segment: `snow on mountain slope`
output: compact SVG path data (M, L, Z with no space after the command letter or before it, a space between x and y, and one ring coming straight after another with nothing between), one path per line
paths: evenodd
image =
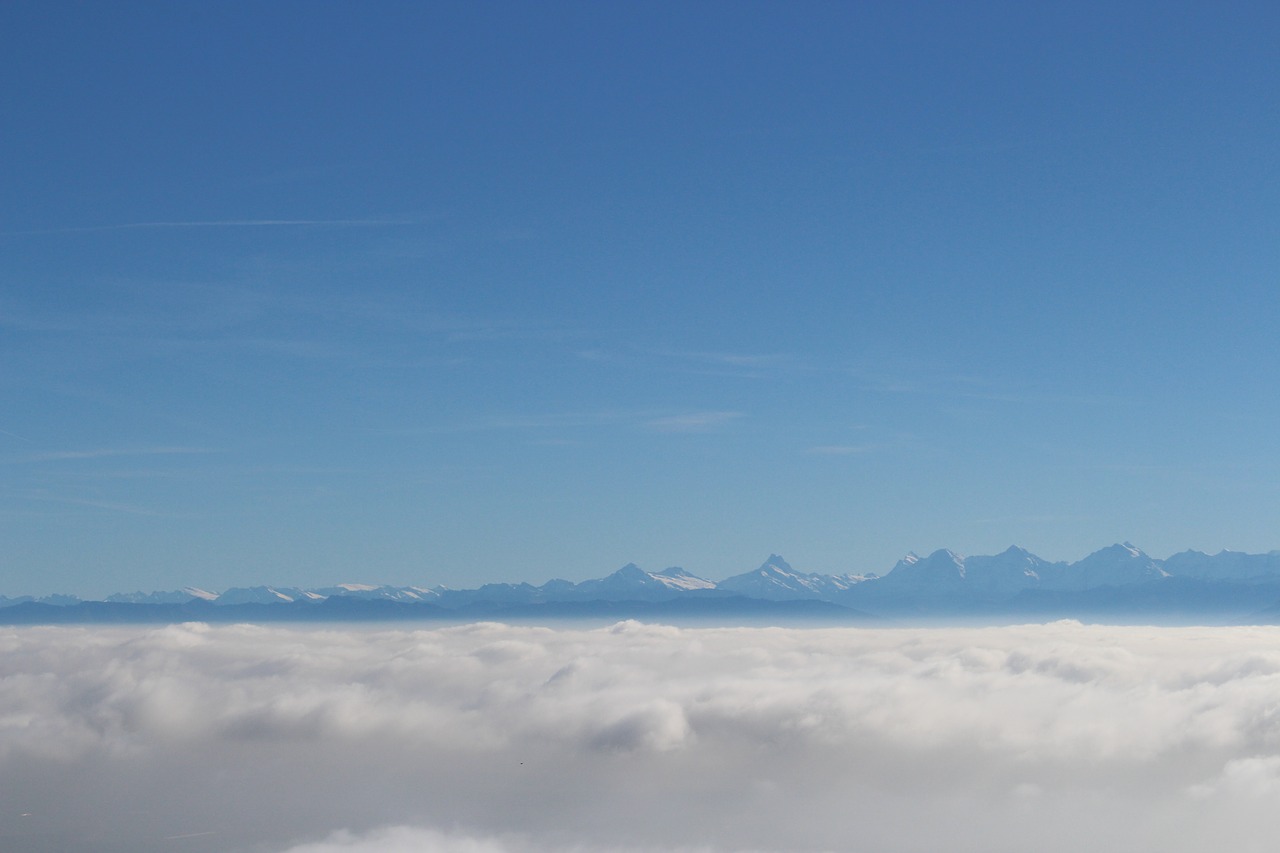
M1152 558L1130 543L1126 542L1101 549L1075 563L1057 568L1042 580L1045 589L1082 590L1105 586L1120 586L1168 577L1168 573Z
M677 590L713 589L718 586L712 581L694 575L679 567L670 567L659 572L649 573L652 578L670 589Z
M779 555L771 554L761 566L752 571L730 577L716 585L718 589L733 592L743 596L773 600L821 599L832 600L866 578L854 575L824 575L813 573L806 574L797 571Z
M197 599L221 605L317 602L334 597L434 603L447 608L595 601L664 601L690 594L721 594L776 601L821 600L852 607L910 612L920 608L989 606L1012 600L1027 592L1070 593L1131 586L1174 577L1214 584L1280 584L1280 551L1258 554L1224 551L1214 555L1186 550L1161 562L1127 542L1099 549L1076 563L1049 562L1015 545L996 555L965 557L944 548L923 557L908 552L885 576L801 573L780 556L772 553L759 567L716 583L675 566L652 573L630 563L605 577L578 582L556 579L535 587L528 583L490 583L471 590L347 583L318 588L260 586L229 589L220 594L190 586L177 591L118 593L105 598L106 602L132 604L183 604ZM26 604L75 606L81 599L67 595L0 597L0 608Z
M397 587L389 585L379 585L344 583L332 587L320 588L309 591L324 598L337 596L373 600L384 600L414 602L419 601L435 600L439 598L439 592L421 587Z
M254 603L290 603L300 600L314 600L321 599L325 596L315 593L308 595L303 589L293 588L277 588L266 586L259 586L248 588L230 588L217 597L216 603L220 605Z
M604 578L584 581L574 586L571 595L577 600L663 600L688 591L715 588L715 584L676 567L657 573L646 572L632 562Z
M963 583L966 577L966 569L963 557L947 549L939 549L923 559L911 552L897 563L892 570L876 583L880 589L902 591L910 590L938 592L951 589Z

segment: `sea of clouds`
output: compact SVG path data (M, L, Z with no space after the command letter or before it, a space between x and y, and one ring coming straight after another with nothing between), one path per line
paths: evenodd
M675 628L626 622L608 628L559 630L485 623L424 631L185 625L160 628L44 627L0 630L0 848L8 853L198 851L202 853L469 853L697 851L1137 851L1268 850L1280 831L1280 629L1104 627L1071 623L978 629Z

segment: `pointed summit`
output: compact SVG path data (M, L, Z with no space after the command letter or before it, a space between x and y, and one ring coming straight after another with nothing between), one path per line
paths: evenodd
M1012 597L1024 589L1037 587L1058 568L1027 550L1018 546L1011 546L995 556L974 556L966 559L966 578L974 594L992 600Z
M632 561L625 565L607 577L640 581L649 577L649 574L643 570Z
M679 568L669 569L662 573L649 573L633 563L628 564L604 578L584 581L574 587L572 595L575 599L619 601L639 600L650 601L666 600L684 591L696 589L711 589L716 585L711 582L694 576Z
M894 567L890 569L890 573L899 568L913 566L922 559L914 551L910 551L896 563Z
M965 559L949 549L938 549L925 558L921 558L912 553L897 563L891 571L877 582L894 589L921 589L935 592L962 582L966 574Z
M814 574L805 574L797 571L780 555L772 554L757 569L725 579L718 584L717 588L745 596L770 600L821 599L830 600L862 579Z
M765 570L771 567L776 568L784 572L790 573L795 571L788 562L782 557L776 554L770 554L764 563L760 566L760 570Z

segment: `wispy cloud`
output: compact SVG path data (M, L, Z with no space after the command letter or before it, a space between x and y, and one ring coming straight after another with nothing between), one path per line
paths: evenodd
M524 415L502 416L482 421L472 428L502 430L531 430L606 426L624 423L637 419L637 415L632 412L616 410L603 410L599 411L581 411Z
M736 352L694 351L660 351L659 354L675 358L712 365L739 368L764 369L778 369L797 366L795 358L788 355L773 353L759 354Z
M871 365L857 365L847 371L866 391L894 394L935 394L952 395L963 389L971 388L976 382L972 377L948 375L924 368L909 369L899 365L892 369Z
M1028 387L1023 383L1004 381L997 377L953 373L943 369L933 369L925 366L905 367L889 370L860 365L847 371L867 391L889 394L926 396L961 401L972 401L1021 405L1110 405L1125 398L1094 394L1063 394Z
M0 232L4 236L27 236L108 232L117 231L240 228L276 228L283 227L306 228L369 228L419 225L423 223L415 220L387 219L336 219L328 220L306 219L239 219L235 220L203 220L149 221L37 229L15 230Z
M724 411L664 412L660 410L608 410L497 416L451 425L432 427L388 427L371 430L379 435L419 435L424 434L507 430L516 431L544 431L607 428L644 429L657 432L673 433L706 432L745 416L744 412Z
M660 432L679 433L706 432L710 431L742 417L744 413L735 411L704 411L660 417L648 421L645 425L649 429Z
M85 507L129 515L160 518L173 518L188 517L182 514L158 510L148 507L123 502L76 498L52 496L38 496L34 499L50 503Z
M614 348L595 346L581 348L574 353L577 357L587 361L632 366L658 367L675 372L747 378L762 378L774 374L810 368L794 355L783 353L756 353L733 351L688 350L642 347L628 347Z
M161 446L157 447L129 448L102 448L83 450L69 450L38 452L23 457L18 461L35 462L94 459L118 457L193 455L215 454L221 451L209 448L174 446Z
M821 445L808 448L808 452L814 454L836 456L859 455L877 452L885 447L880 444L858 444L854 445Z

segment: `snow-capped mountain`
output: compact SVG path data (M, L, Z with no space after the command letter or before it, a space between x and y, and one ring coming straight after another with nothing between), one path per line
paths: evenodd
M131 593L118 593L108 596L105 601L115 603L142 603L165 604L180 604L195 600L215 601L219 598L219 594L193 587L186 587L180 590L145 593L140 591Z
M463 608L490 603L502 605L521 605L543 603L548 599L542 589L527 583L490 583L475 589L456 590L444 588L437 588L438 595L437 602L442 606L450 608Z
M22 604L35 603L56 606L70 606L80 603L82 599L74 595L58 594L54 594L40 597L28 595L11 597L0 595L0 608Z
M939 549L924 559L913 553L909 553L897 563L878 583L879 589L901 591L913 590L940 593L955 589L966 582L966 567L963 557L947 549Z
M309 591L294 587L284 587L259 586L247 588L232 588L221 593L215 601L218 605L243 604L250 603L267 604L320 601L327 597L317 592Z
M1012 596L1023 590L1043 585L1048 577L1061 570L1064 563L1051 563L1018 546L1011 546L1005 551L993 556L973 556L965 558L964 563L966 571L965 580L977 593L990 597Z
M657 573L646 572L632 562L604 578L584 581L576 585L571 592L571 598L578 600L657 600L669 598L676 594L715 589L717 585L708 580L697 577L678 567L673 567Z
M956 601L989 602L1011 599L1026 590L1078 591L1106 586L1117 587L1165 578L1170 575L1155 560L1131 544L1125 543L1103 548L1072 564L1046 561L1023 548L1014 545L997 555L963 557L949 550L939 550L924 558L908 553L873 589L859 590L880 599L892 594L900 598L946 598Z
M835 600L843 593L856 584L869 578L863 576L806 574L797 571L779 555L771 554L767 560L755 570L728 578L715 585L715 588L749 597L770 600L789 600L806 599Z
M659 572L649 573L652 578L665 585L668 589L685 591L694 590L714 589L718 586L715 582L696 576L680 567L670 567Z
M1094 552L1078 562L1056 569L1044 581L1043 586L1048 589L1071 590L1083 590L1106 586L1121 586L1165 578L1170 575L1155 560L1126 541Z
M1163 561L1163 568L1170 576L1195 578L1205 580L1228 580L1245 582L1263 580L1280 575L1280 551L1274 550L1264 554L1251 554L1235 551L1224 550L1212 556L1199 551L1189 550L1174 555Z
M175 591L119 593L97 602L84 602L71 595L0 597L0 610L36 614L66 608L111 615L96 618L119 619L131 611L118 608L149 607L203 619L209 608L248 608L249 619L262 606L292 605L282 612L329 614L405 614L403 607L425 606L411 612L494 614L549 605L567 605L571 612L617 612L595 606L605 603L661 604L665 602L731 602L745 599L783 604L816 601L883 615L966 613L1067 613L1092 609L1113 613L1128 607L1169 608L1183 614L1217 608L1222 612L1254 612L1280 597L1280 551L1258 554L1223 551L1213 555L1188 550L1159 561L1127 542L1097 550L1075 563L1049 562L1015 545L996 555L964 556L943 548L923 557L910 552L884 575L824 574L799 572L780 556L772 553L758 568L715 582L678 567L651 572L631 563L606 576L577 583L557 578L536 586L529 583L491 583L473 589L348 583L310 589L281 586L236 587L219 594L192 586Z
M415 586L401 587L352 583L346 583L331 587L317 588L307 592L326 598L336 596L373 600L384 600L413 602L426 601L437 601L440 597L440 591L428 588Z

